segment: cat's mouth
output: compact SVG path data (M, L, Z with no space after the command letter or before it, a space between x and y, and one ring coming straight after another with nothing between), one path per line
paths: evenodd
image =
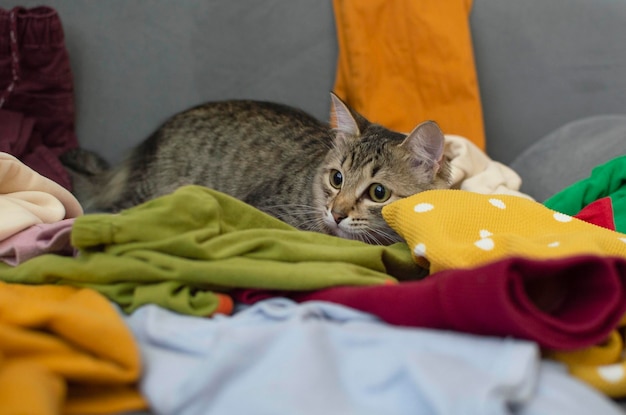
M358 239L357 234L349 230L349 222L352 220L348 217L338 222L334 218L328 211L324 217L323 222L328 234L347 239Z
M370 244L379 245L388 245L400 241L401 239L397 234L389 229L384 232L377 232L365 226L359 226L355 224L352 218L348 217L338 222L330 214L325 217L323 222L328 234L347 239L356 240Z
M346 239L358 239L358 235L352 232L343 230L339 226L335 225L333 230L331 228L331 233L336 236Z

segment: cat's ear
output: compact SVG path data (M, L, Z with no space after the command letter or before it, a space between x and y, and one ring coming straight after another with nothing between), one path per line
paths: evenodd
M420 160L431 163L435 172L438 172L443 162L445 138L443 133L435 121L425 121L414 128L400 145L406 148Z
M330 124L332 128L338 132L338 134L344 134L350 136L358 136L360 133L359 127L356 119L346 104L337 96L331 92L331 105Z

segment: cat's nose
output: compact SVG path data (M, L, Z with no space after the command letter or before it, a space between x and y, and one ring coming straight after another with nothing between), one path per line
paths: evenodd
M334 211L331 212L336 224L338 224L347 217L344 213L332 210Z

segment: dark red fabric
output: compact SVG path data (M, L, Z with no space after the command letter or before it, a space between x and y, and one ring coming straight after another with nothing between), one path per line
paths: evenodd
M256 290L240 290L232 293L237 301L249 304L274 296L288 297L298 302L319 300L340 304L376 315L386 322L396 325L451 330L484 335L509 336L536 341L541 346L557 350L567 350L586 347L602 342L617 325L626 311L626 259L589 256L578 256L564 259L548 260L532 260L520 258L510 258L472 269L443 271L429 276L422 281L404 282L394 285L355 287L339 287L310 292L275 292Z
M75 130L75 115L73 81L69 58L65 45L62 23L56 11L49 7L28 8L19 7L9 10L0 9L0 151L10 153L41 174L69 189L71 184L68 174L57 157L70 149L78 146ZM30 129L30 135L23 134Z
M0 110L0 141L1 151L14 155L24 153L25 147L33 132L35 121L33 117L27 117L22 113Z
M583 208L579 213L574 216L579 219L611 230L615 230L614 214L613 209L613 204L611 199L609 196L596 200Z

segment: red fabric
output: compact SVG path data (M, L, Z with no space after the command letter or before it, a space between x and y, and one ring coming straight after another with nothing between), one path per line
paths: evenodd
M614 219L613 205L611 199L609 196L596 200L586 206L577 214L574 217L599 226L612 230L616 230Z
M0 150L13 155L38 172L69 189L71 184L68 174L57 157L70 149L79 146L75 134L75 114L73 90L73 81L68 54L64 42L64 34L60 18L54 9L42 6L29 9L19 7L9 10L0 9Z
M483 335L509 336L536 341L541 346L557 350L566 350L586 347L602 342L616 326L626 311L626 259L579 256L555 260L532 260L520 258L510 258L473 269L441 271L420 281L406 282L391 286L337 287L311 292L274 292L255 290L241 290L233 293L235 300L249 304L274 296L286 296L298 302L318 300L337 303L376 315L386 322L395 325L453 330ZM543 305L543 311L538 306L539 302Z

